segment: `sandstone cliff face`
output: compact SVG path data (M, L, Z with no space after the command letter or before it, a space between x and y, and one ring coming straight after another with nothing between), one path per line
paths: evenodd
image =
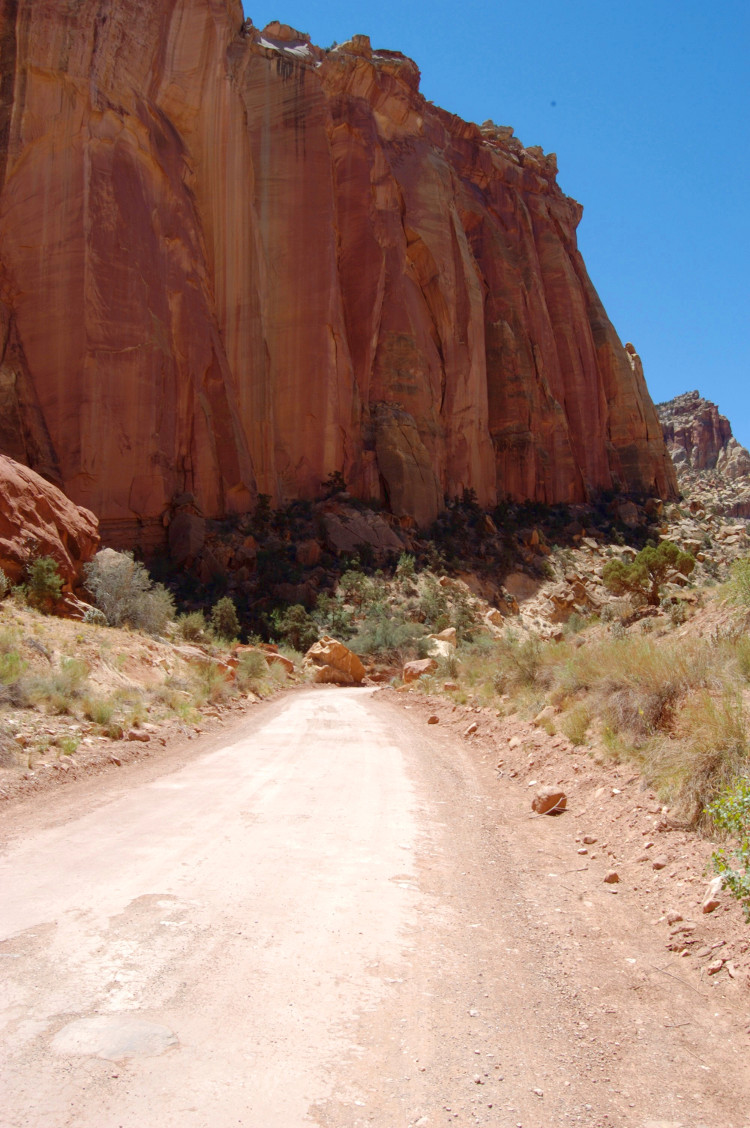
M721 414L715 404L703 398L698 391L690 391L657 406L657 412L662 426L664 439L676 469L680 487L691 500L697 501L726 516L750 517L750 453L734 438L729 420Z
M720 414L717 405L701 397L698 391L685 393L657 406L657 411L662 427L665 442L676 466L699 470L716 470L730 480L750 477L750 453L734 439L730 422L726 417Z
M556 187L554 157L522 147L509 129L469 125L423 100L416 65L396 52L372 51L365 36L325 53L284 24L254 30L233 0L81 0L0 0L0 449L34 467L100 516L109 542L160 539L173 496L188 492L208 517L249 508L259 490L278 501L313 495L330 472L341 469L355 494L383 499L394 511L428 523L448 498L470 487L486 505L499 496L573 502L618 482L627 489L671 495L675 480L636 357L623 349L586 274L574 237L582 209Z

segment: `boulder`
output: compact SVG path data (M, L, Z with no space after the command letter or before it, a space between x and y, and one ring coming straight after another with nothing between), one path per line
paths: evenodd
M455 648L457 644L457 635L456 628L452 627L448 627L440 632L430 635L429 637L434 640L448 643L453 648Z
M309 539L301 542L296 546L296 561L303 567L315 567L319 562L322 554L322 550L318 541L313 539Z
M342 643L328 636L324 636L309 649L305 656L303 667L312 673L312 680L318 683L327 683L343 685L360 685L366 674L364 666L358 657Z
M711 880L705 893L702 905L702 913L707 914L714 912L721 905L720 895L723 884L723 879L720 875Z
M405 683L410 683L417 680L425 674L431 673L437 669L437 663L434 658L428 657L428 658L407 662L403 668L402 675Z
M558 787L550 786L546 786L539 789L532 801L532 810L540 814L556 814L566 809L567 799L565 792Z
M61 490L30 469L0 454L0 567L12 582L22 580L25 566L39 556L51 556L55 561L68 591L82 580L83 565L93 559L100 545L98 523L94 514L70 501Z
M371 511L363 511L334 501L323 513L322 520L328 548L337 555L341 553L356 553L362 544L368 545L379 553L403 551L404 542L382 515Z

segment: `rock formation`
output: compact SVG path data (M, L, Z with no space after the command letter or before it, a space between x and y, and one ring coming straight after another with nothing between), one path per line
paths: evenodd
M426 524L448 498L472 488L484 505L501 496L571 502L618 483L628 490L670 495L676 484L635 353L624 350L585 272L574 234L582 209L557 187L555 157L522 145L507 128L469 124L424 101L415 64L395 51L373 51L364 35L326 52L278 22L260 32L243 18L239 0L77 0L0 0L0 449L33 467L98 514L108 543L163 543L175 495L193 495L197 516L214 517L250 508L259 490L277 502L314 495L329 474L341 470L352 492Z
M92 559L100 545L97 522L93 514L69 501L61 491L27 467L16 463L6 456L0 454L0 567L9 579L15 582L22 580L25 566L37 557L48 555L55 560L68 590L82 579L82 566Z
M665 441L676 469L680 486L687 497L727 516L750 518L750 453L734 438L729 420L721 414L715 404L703 398L698 391L690 391L656 406Z

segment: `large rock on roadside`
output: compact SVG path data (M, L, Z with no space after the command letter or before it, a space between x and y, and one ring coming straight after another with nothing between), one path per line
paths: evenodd
M365 676L365 670L358 656L340 642L328 636L324 636L309 649L305 656L303 667L312 672L315 683L327 683L343 685L356 685L361 683Z
M30 469L0 454L0 567L13 582L20 581L27 563L40 556L51 556L57 564L65 585L69 589L81 581L83 565L91 560L98 550L100 541L97 518L90 511L74 504L55 486Z
M417 680L425 674L431 673L437 669L437 663L434 658L427 658L406 663L403 668L403 679L406 684Z
M555 814L565 810L567 803L567 798L564 792L559 787L547 786L539 789L532 802L532 809L539 814Z

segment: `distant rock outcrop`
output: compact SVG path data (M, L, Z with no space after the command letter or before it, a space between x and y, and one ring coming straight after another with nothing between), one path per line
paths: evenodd
M83 565L92 559L100 544L96 517L87 510L74 504L58 489L26 466L20 465L4 455L0 455L0 567L12 582L21 581L26 565L39 556L53 557L68 590L81 581Z
M702 397L698 391L691 391L660 404L656 408L662 427L664 438L677 472L680 486L685 494L727 516L750 518L750 453L733 437L731 424L714 403Z
M635 351L624 349L589 279L575 241L582 208L556 184L556 157L522 145L510 128L467 123L422 98L417 65L396 51L373 50L365 35L325 52L286 24L255 29L237 0L142 0L103 5L100 1L0 0L0 407L0 449L38 470L99 515L109 544L164 544L175 496L192 495L196 520L181 515L172 537L178 557L189 560L202 536L200 519L247 511L261 491L277 503L316 495L329 474L341 472L354 496L379 499L394 513L427 525L448 499L472 489L484 506L498 497L573 502L610 487L669 496L676 484Z

